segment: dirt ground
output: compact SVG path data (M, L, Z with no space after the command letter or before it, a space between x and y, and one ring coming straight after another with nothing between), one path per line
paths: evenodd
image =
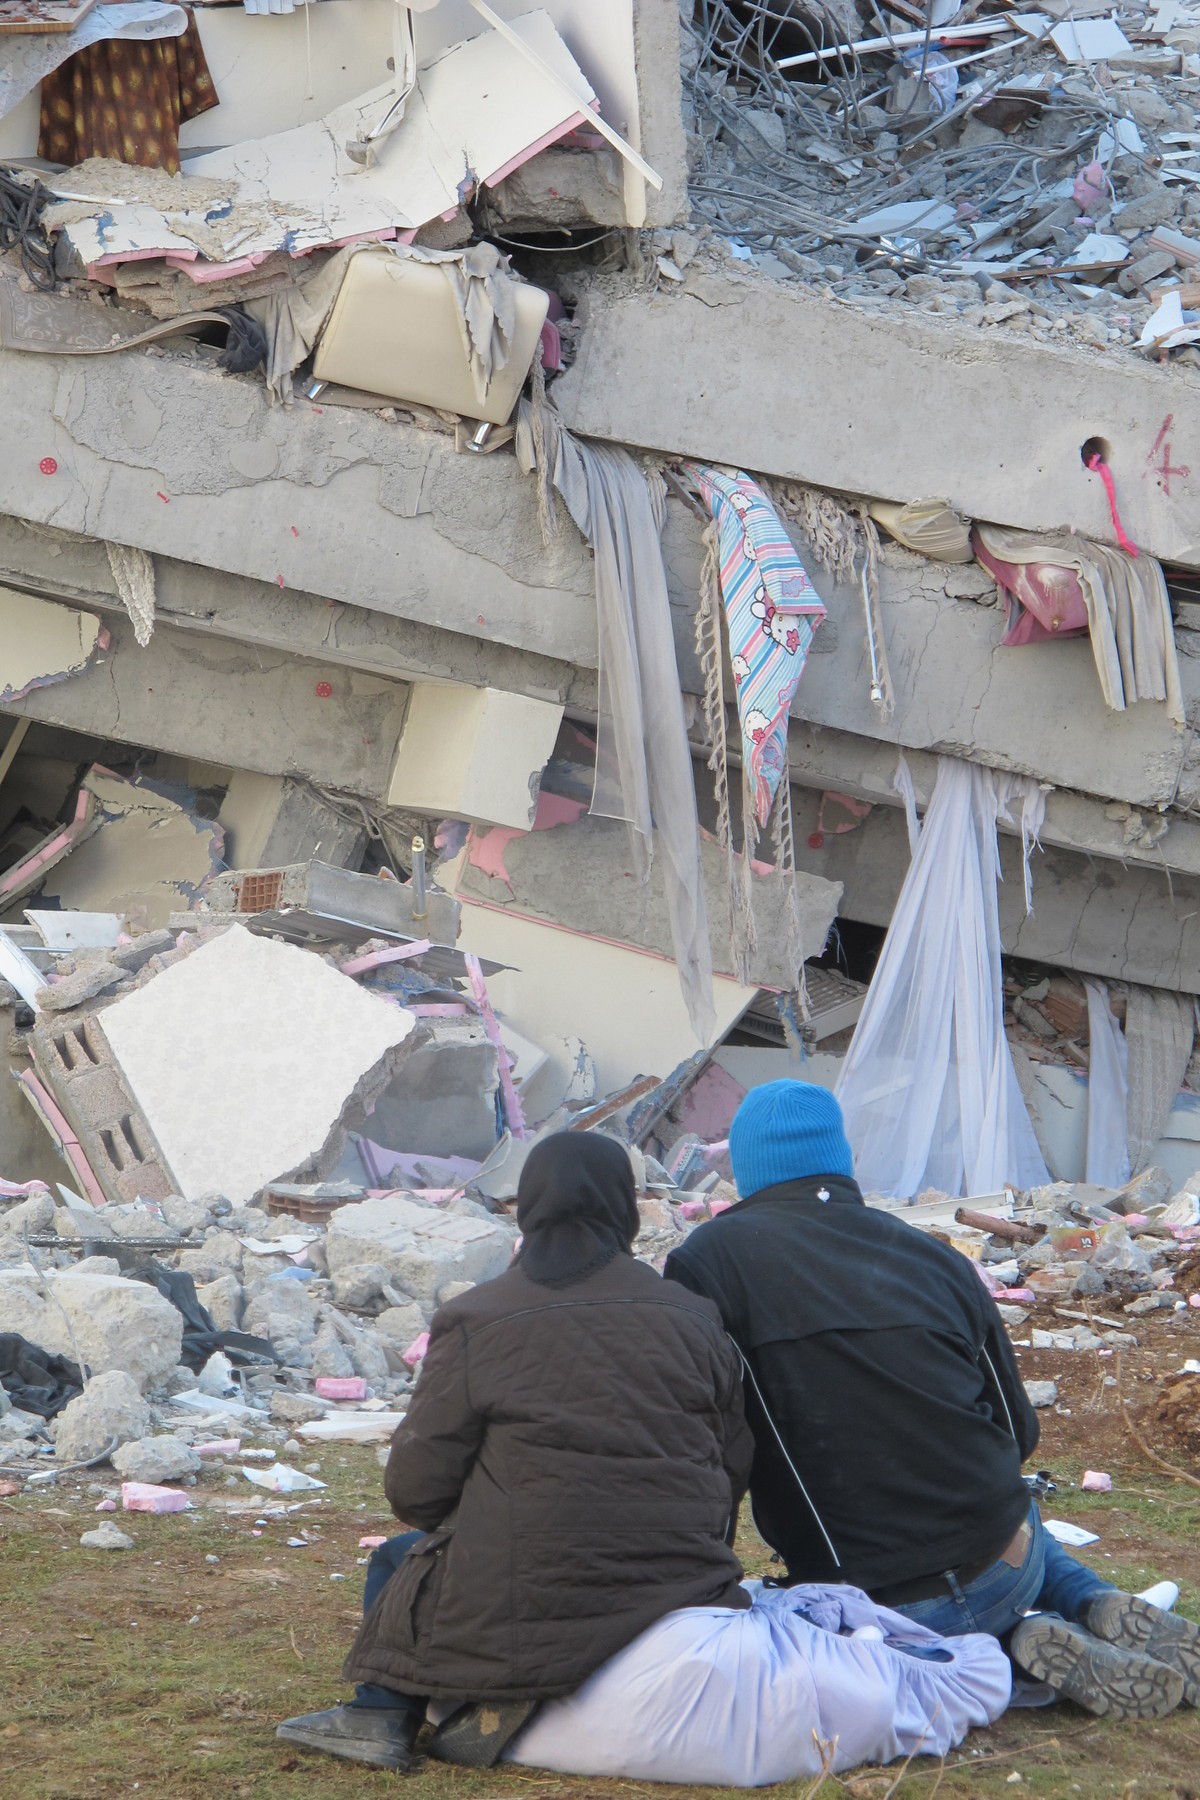
M234 1462L207 1468L193 1494L195 1511L170 1517L116 1515L136 1543L132 1552L85 1551L78 1538L101 1521L93 1508L114 1483L80 1476L0 1500L0 1800L335 1800L404 1793L407 1800L600 1800L683 1793L646 1784L565 1779L528 1770L457 1771L432 1764L408 1779L294 1751L273 1738L276 1720L342 1698L339 1668L358 1616L366 1554L358 1539L390 1530L375 1450L337 1446L321 1453L322 1504L270 1518L273 1497L254 1494ZM1160 1402L1186 1358L1200 1356L1200 1312L1137 1321L1138 1347L1115 1354L1019 1350L1024 1374L1058 1381L1058 1407L1046 1411L1035 1464L1057 1483L1043 1511L1093 1528L1101 1540L1081 1554L1110 1579L1135 1590L1168 1576L1182 1585L1181 1609L1200 1619L1200 1488L1155 1466L1133 1439L1124 1413L1154 1452L1198 1478L1196 1392L1160 1415ZM918 1758L907 1770L863 1770L818 1784L801 1780L780 1791L797 1800L987 1800L1020 1792L1046 1800L1200 1800L1200 1714L1185 1710L1158 1724L1111 1726L1063 1704L1040 1712L1013 1712L941 1762ZM768 1572L763 1548L747 1526L738 1546L750 1573ZM1087 1466L1112 1474L1112 1495L1083 1494L1077 1484ZM1065 1325L1044 1302L1030 1322Z

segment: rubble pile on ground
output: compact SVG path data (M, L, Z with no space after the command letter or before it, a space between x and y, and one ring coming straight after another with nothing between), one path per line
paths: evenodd
M1200 1303L1200 1171L1177 1190L1165 1170L1152 1166L1119 1190L1063 1181L1022 1193L1011 1191L966 1203L930 1191L921 1195L911 1210L914 1222L971 1259L996 1302L1015 1345L1038 1349L1095 1353L1102 1357L1139 1345L1138 1333L1154 1315L1190 1314ZM1172 1436L1198 1428L1196 1405L1200 1391L1186 1370L1175 1388L1165 1388L1156 1403L1166 1423L1177 1420ZM1028 1384L1034 1405L1052 1405L1057 1397L1054 1382L1039 1381Z
M265 1442L387 1438L407 1403L436 1308L508 1267L518 1240L511 1209L523 1155L542 1134L565 1127L608 1130L631 1148L644 1218L636 1254L659 1266L685 1233L735 1197L720 1173L719 1156L685 1135L674 1175L634 1142L635 1105L655 1124L679 1086L646 1078L600 1103L576 1097L524 1116L499 1021L461 953L447 946L365 936L366 927L304 913L310 943L287 942L288 909L264 916L198 910L162 930L53 956L20 957L38 980L17 1042L39 1111L80 1186L0 1183L0 1331L53 1363L40 1413L9 1399L0 1418L0 1464L28 1472L109 1461L125 1482L160 1487L193 1481L202 1464L196 1446L251 1431ZM366 885L361 905L404 910L404 885L343 876ZM464 1153L477 1140L482 1116L491 1151L485 1158ZM384 1162L404 1178L380 1183L366 1173Z

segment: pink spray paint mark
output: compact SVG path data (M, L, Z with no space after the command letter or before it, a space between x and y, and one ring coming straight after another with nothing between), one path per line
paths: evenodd
M1097 451L1086 459L1086 467L1091 471L1099 474L1107 493L1114 532L1121 547L1135 559L1139 554L1138 549L1125 533L1120 517L1117 504L1114 479L1108 465Z

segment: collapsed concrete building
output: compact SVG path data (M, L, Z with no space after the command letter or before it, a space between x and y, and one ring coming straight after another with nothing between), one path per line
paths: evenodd
M207 289L145 223L140 195L98 212L106 184L37 161L35 92L0 118L0 153L18 183L38 170L60 284L40 292L16 248L0 261L0 433L6 477L0 509L0 922L20 928L27 909L106 912L148 931L205 906L220 869L273 872L306 862L414 876L413 837L429 844L430 882L454 897L458 947L491 961L494 1006L558 1070L560 1099L587 1053L593 1099L716 1050L709 1125L747 1084L787 1071L834 1083L912 862L899 757L923 812L945 758L1020 779L1045 802L1035 849L1001 810L999 911L1008 1016L1025 1100L1050 1173L1078 1179L1087 1161L1088 1022L1028 1012L1058 991L1084 1006L1083 977L1190 999L1200 993L1200 500L1195 368L1131 342L1162 296L1115 286L1122 326L1075 330L1108 306L1060 279L1078 205L1041 261L996 268L921 237L921 223L856 224L787 186L796 151L792 98L764 104L764 79L797 81L826 124L819 173L851 154L829 82L762 46L748 83L713 21L765 10L648 0L549 0L543 14L497 0L500 21L540 19L586 83L553 131L516 130L524 149L406 236L438 256L489 243L556 298L559 362L545 401L572 441L623 448L663 486L662 555L699 812L712 961L712 1025L699 1045L675 975L676 937L661 855L640 882L622 823L588 810L603 695L595 561L585 537L514 450L513 426L320 373L222 367L222 319L181 326L207 294L273 293L272 251L241 272L226 248ZM730 867L712 784L714 693L696 627L711 546L689 469L744 471L774 506L826 610L787 712L785 788L795 857L761 848L750 877L757 936L734 943ZM403 12L418 78L491 26L457 0L410 12L388 0L326 0L277 17L206 5L195 13L220 104L179 128L180 183L223 180L225 147L312 128L388 78ZM1012 567L1069 562L1071 538L1163 573L1175 628L1139 690L1105 693L1094 629L1017 640L971 520L1004 535ZM1146 1154L1184 1179L1200 1132L1200 1067L1191 1062L1188 1036ZM48 1167L43 1128L9 1081L0 1104L3 1173L25 1181ZM861 24L856 14L778 6L810 59ZM1002 136L967 108L900 119L943 148ZM776 226L750 229L759 189L734 221L740 149L756 132L759 185L780 196ZM1136 167L1109 160L1108 209L1155 164L1151 110L1143 105ZM853 157L900 192L905 165L877 124ZM744 741L729 676L718 702L730 746ZM1195 87L1184 52L1162 133ZM922 535L920 505L933 500L954 547ZM1183 291L1190 251L1155 266ZM1102 85L1121 121L1121 68ZM1151 253L1128 237L1120 272Z

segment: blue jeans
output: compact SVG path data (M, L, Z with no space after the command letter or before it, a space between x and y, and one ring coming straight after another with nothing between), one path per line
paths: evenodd
M1083 1623L1087 1605L1099 1593L1112 1591L1112 1585L1073 1558L1044 1528L1036 1504L1029 1511L1030 1541L1023 1563L1017 1569L1000 1560L963 1588L950 1576L947 1595L899 1606L893 1609L946 1637L977 1632L1003 1639L1029 1610L1055 1614L1070 1622Z
M364 1618L369 1614L383 1590L407 1554L425 1535L417 1530L391 1538L372 1552L368 1562L363 1599ZM424 1719L427 1703L425 1699L397 1691L376 1683L362 1683L357 1685L354 1700L349 1704L359 1707L410 1712Z

